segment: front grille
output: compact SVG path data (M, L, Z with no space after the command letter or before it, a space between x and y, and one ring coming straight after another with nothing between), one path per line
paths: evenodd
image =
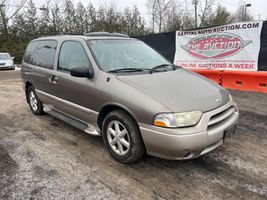
M7 63L0 63L0 65L5 65Z
M211 116L210 121L209 119L208 127L214 126L226 120L233 115L236 110L234 106L232 106L220 112L215 114L216 115Z

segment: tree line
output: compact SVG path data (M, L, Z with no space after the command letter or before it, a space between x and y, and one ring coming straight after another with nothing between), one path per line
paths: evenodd
M101 6L97 8L90 2L86 7L81 1L75 6L71 0L65 0L63 5L59 5L58 3L51 0L46 0L42 7L36 7L35 3L31 0L21 0L15 5L10 5L9 0L0 0L0 52L9 52L16 57L16 61L20 62L24 51L29 41L40 36L64 34L82 34L90 32L94 32L103 31L124 33L132 36L141 35L157 32L165 32L186 29L192 29L195 27L194 14L186 7L181 6L180 1L170 0L147 0L148 13L145 15L141 14L139 10L136 6L123 8L120 12L113 6ZM198 0L199 17L198 27L205 27L225 24L231 22L238 17L230 14L225 8L219 5L215 6L215 0ZM146 23L149 16L149 24Z
M64 34L82 34L90 32L99 32L103 31L112 32L117 32L132 35L143 35L149 32L145 26L145 21L136 6L131 7L127 7L121 12L117 12L112 6L108 7L101 6L97 8L91 3L86 7L80 2L75 6L71 0L65 0L63 7L58 5L59 4L48 0L41 8L37 8L32 0L25 2L22 1L16 8L15 13L9 13L7 7L0 7L0 52L9 52L16 57L16 61L20 61L24 51L29 41L40 36ZM4 4L5 0L0 1L0 6Z
M203 28L228 24L234 22L238 22L243 21L244 9L244 5L240 4L237 8L236 12L232 14L233 13L228 12L226 8L220 5L218 0L195 0L191 1L181 0L147 0L147 7L149 11L151 18L151 28L150 26L152 32L165 32L179 30L186 30L190 29ZM254 20L248 12L246 18L247 21ZM195 8L193 4L197 4Z

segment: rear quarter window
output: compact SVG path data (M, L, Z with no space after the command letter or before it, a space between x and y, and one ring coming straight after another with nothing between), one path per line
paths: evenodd
M36 49L34 52L31 60L31 64L44 68L51 69L53 68L55 54L57 46L57 41L53 40L40 40Z
M33 41L35 42L30 42L25 52L24 57L24 62L31 64L31 60L32 56L38 45L38 41Z

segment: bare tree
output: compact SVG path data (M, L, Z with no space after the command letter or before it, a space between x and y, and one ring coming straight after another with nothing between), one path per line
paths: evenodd
M244 21L244 5L240 5L236 11L232 16L231 20L235 22L240 22ZM247 10L246 15L246 21L250 21L254 19L253 18Z
M63 26L63 10L61 10L59 5L57 1L54 3L50 0L45 0L45 4L43 4L41 10L42 10L40 24L42 30L43 28L43 32L51 32L51 34L57 34L62 32Z
M155 32L155 26L156 10L156 0L148 0L146 6L147 4L147 7L149 11L151 14L152 28L152 32Z
M173 2L171 6L168 10L170 11L168 13L167 11L167 16L165 25L164 26L163 31L168 31L166 32L174 31L182 29L183 20L182 18L184 13L182 9L180 9L180 6L176 5L178 4Z
M173 4L173 0L148 0L147 2L147 6L151 14L152 18L152 27L153 33L155 30L155 23L157 26L157 28L160 33L164 27L165 27L168 16L168 14L171 10Z
M23 8L27 0L22 0L18 2L15 8L11 10L10 7L9 0L0 0L0 23L2 31L4 34L8 34L8 24L11 19Z
M32 0L29 0L28 3L26 12L24 13L26 22L25 26L27 27L28 35L31 37L35 37L37 36L38 26L37 10L35 6L35 5Z
M167 24L164 23L168 20L166 20L168 16L168 14L170 11L172 4L172 0L156 0L157 4L156 11L157 11L156 22L158 26L159 32L161 32L163 27Z
M200 12L199 16L200 18L200 23L199 27L201 27L205 26L206 23L210 16L213 12L213 10L212 9L215 4L216 0L199 0L199 8Z

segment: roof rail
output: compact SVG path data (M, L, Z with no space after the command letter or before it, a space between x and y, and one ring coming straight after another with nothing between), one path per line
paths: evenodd
M62 33L58 33L58 35L84 35L82 33L78 33L77 31L77 33L73 32L60 32Z
M103 32L91 32L83 34L86 36L106 36L121 37L125 37L129 38L129 36L125 34L117 33Z

